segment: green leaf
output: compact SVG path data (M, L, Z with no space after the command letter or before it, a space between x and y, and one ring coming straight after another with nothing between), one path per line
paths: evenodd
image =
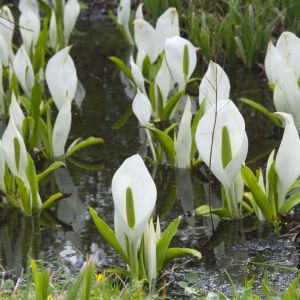
M163 121L165 121L169 119L169 117L173 110L179 102L184 94L185 94L185 90L181 91L174 96L168 99L167 102L167 103L162 112L162 113L161 117Z
M221 153L223 169L225 169L228 164L232 159L232 152L230 138L227 126L223 126L222 131L222 136Z
M175 160L176 152L173 140L171 139L169 135L162 131L152 126L144 126L147 128L151 130L154 134L154 135L160 144L166 155L169 163L172 166L174 166Z
M220 217L221 218L225 218L229 217L229 214L227 209L225 208L216 208L218 209L212 208L210 209L209 205L203 205L199 207L195 210L197 216L201 216L210 214L211 213L212 213Z
M198 251L194 249L188 248L169 248L166 253L165 259L165 263L166 263L176 258L187 255L191 255L197 257L195 258L201 259L202 257L201 253Z
M43 268L39 271L35 262L32 258L30 262L32 270L35 287L35 293L36 299L45 300L47 300L48 295L49 291L50 276L48 270L44 269Z
M66 157L68 157L72 156L77 152L87 147L91 147L90 146L103 143L105 141L101 138L89 137L89 138L85 140L80 142L74 146L68 149L67 154L66 152Z
M53 205L57 200L60 200L65 198L65 195L59 192L60 193L56 193L49 197L42 205L40 209L42 210L47 209Z
M41 208L38 206L40 206L38 198L38 181L35 169L35 166L33 161L30 155L28 153L27 158L27 163L26 174L30 187L32 199L32 207L37 209Z
M134 81L131 70L130 68L126 66L124 62L120 59L116 57L112 56L108 58L110 59L110 60L115 63L118 67L128 78L130 80L133 82L134 82Z
M296 193L285 200L283 204L279 209L279 212L283 214L287 213L293 208L300 203L300 193Z
M129 187L127 187L126 192L126 210L127 222L130 228L134 228L135 224L135 211L133 198L132 189Z
M42 181L44 179L52 172L59 168L64 167L65 167L65 164L63 162L59 161L55 161L55 162L51 164L48 168L41 173L37 175L37 178L38 182Z
M19 178L16 178L17 188L17 193L19 196L20 200L22 204L22 209L25 215L27 216L31 216L32 214L32 203L30 197L29 191L27 190L26 186L23 181Z
M95 272L95 265L96 265L94 260L90 258L87 262L83 271L83 280L82 291L80 299L83 300L90 300L91 298L92 290L92 286L95 276L94 278Z
M166 258L168 249L171 241L175 235L177 231L181 219L180 215L179 217L173 220L162 234L157 244L156 250L157 254L157 271L160 272L164 266L166 262Z
M245 98L241 98L240 101L250 106L264 115L274 122L276 125L282 127L282 125L281 118L277 115L273 113L272 113L266 108L262 105L252 100Z
M89 211L89 212L99 232L102 236L115 250L124 260L128 265L129 263L128 258L122 249L115 235L115 234L107 224L98 216L96 211L92 208L90 206Z
M247 167L246 166L242 166L241 173L245 184L249 189L252 194L255 201L260 208L263 214L268 221L272 223L274 221L273 218L275 214L272 207L270 207L270 202L266 195L257 181L256 177L255 176L251 170Z
M300 180L296 180L292 185L293 186L289 186L291 187L289 188L287 193L289 193L295 189L299 188L300 186Z

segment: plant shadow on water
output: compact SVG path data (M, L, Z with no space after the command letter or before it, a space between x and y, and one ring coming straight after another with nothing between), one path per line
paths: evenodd
M29 253L36 258L41 257L51 269L61 264L71 272L78 271L88 254L95 253L100 265L118 264L120 260L115 253L98 235L87 210L88 206L95 207L108 225L113 226L113 203L110 189L112 176L124 159L133 154L140 148L137 123L131 117L122 129L112 129L115 122L126 110L130 103L126 96L116 66L108 60L108 56L113 55L125 58L128 48L122 42L111 21L106 19L91 20L83 18L80 23L81 30L74 39L73 56L77 58L76 64L79 76L87 92L86 99L74 115L71 136L100 136L104 138L105 144L85 151L78 160L67 164L68 168L57 170L44 187L44 191L53 190L58 187L61 192L72 194L70 198L62 200L50 213L39 220L22 217L18 214L11 214L8 220L6 212L0 217L0 261L8 273L16 276L20 274ZM162 221L162 226L180 214L187 215L174 242L181 246L194 248L202 252L204 258L199 261L193 259L166 275L171 284L171 293L175 296L181 293L176 283L192 272L199 274L199 280L195 283L198 287L207 291L215 289L227 292L231 289L230 282L226 274L225 269L238 285L242 285L244 276L256 276L259 283L263 273L262 267L249 264L253 262L284 265L294 267L298 265L299 255L297 248L290 241L277 239L272 233L272 229L250 219L232 223L223 222L217 226L213 235L210 217L198 219L189 214L194 208L206 203L208 188L205 170L181 171L176 172L166 168L160 168L151 172L158 187L158 204L156 210ZM271 123L245 105L239 103L246 119L249 141L251 148L249 159L254 165L259 158L265 159L277 142L276 136ZM271 102L270 95L256 74L242 75L236 72L230 75L235 93L232 98L237 102L243 96L260 100L268 107ZM295 273L277 269L270 269L271 274L270 281L283 289L294 277ZM214 207L220 207L219 192L220 187L213 183L212 203Z

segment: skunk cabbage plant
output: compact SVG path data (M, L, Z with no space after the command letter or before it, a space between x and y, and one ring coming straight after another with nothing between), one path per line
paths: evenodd
M112 184L112 191L115 209L114 218L115 231L113 232L103 220L99 217L94 209L90 208L90 213L98 230L103 237L116 251L125 261L133 275L138 278L151 280L155 279L164 266L167 261L176 257L186 254L191 254L199 258L202 256L197 250L182 248L169 248L170 243L177 230L180 221L180 217L171 222L165 231L161 233L159 221L157 221L156 233L153 226L152 216L156 201L157 194L157 190L154 182L143 161L139 155L134 155L125 160L113 177Z
M222 185L223 192L223 201L227 216L233 219L239 219L241 216L240 208L243 197L243 189L244 185L241 175L241 167L244 163L248 152L248 141L245 129L245 121L237 108L232 101L227 99L217 101L217 105L213 105L202 118L199 122L195 138L199 154L201 158Z
M131 9L131 0L120 0L117 10L117 21L120 26L124 29L125 35L126 38L129 44L133 44L133 39L129 28Z
M268 221L276 226L280 221L280 215L288 213L293 207L300 203L300 193L293 190L300 186L300 182L296 179L300 176L300 159L299 155L300 147L300 140L292 115L284 113L276 113L281 118L285 128L279 148L275 158L275 151L273 150L268 159L266 170L265 183L264 181L262 169L257 170L256 175L248 168L245 166L242 167L242 173L244 181L250 192L245 194L245 198L249 201L259 219Z
M227 75L223 69L217 64L211 61L209 63L208 69L203 78L200 84L199 89L199 106L204 105L205 112L207 112L211 106L216 104L216 100L217 101L225 99L229 99L230 93L230 83Z
M179 90L183 90L195 69L197 62L196 48L187 40L180 37L174 36L166 39L165 46L165 55L168 66L173 79L179 85Z

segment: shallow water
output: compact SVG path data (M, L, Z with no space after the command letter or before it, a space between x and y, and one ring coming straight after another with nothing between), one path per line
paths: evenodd
M117 130L112 128L114 124L130 105L130 99L127 97L117 69L107 58L112 55L125 59L129 54L129 50L114 28L113 24L105 18L96 18L91 22L87 19L81 19L79 30L73 40L74 46L72 53L76 63L79 77L86 90L86 97L80 108L74 107L71 141L78 137L98 136L104 138L105 144L92 148L79 155L76 160L67 162L68 169L59 169L42 190L44 194L58 190L68 193L73 193L71 197L60 202L57 208L42 215L40 223L33 219L25 219L17 213L6 211L0 215L0 262L9 274L18 276L26 262L26 258L30 250L34 257L46 260L47 265L54 270L59 266L71 272L77 272L88 254L94 253L97 257L99 267L120 262L112 250L100 237L96 231L87 211L88 206L93 206L109 225L113 226L113 205L110 188L112 176L123 160L140 150L138 124L134 117L130 118L123 128ZM295 245L288 241L279 239L271 233L271 229L250 219L242 222L214 224L217 230L213 233L209 218L197 220L191 216L184 219L174 242L177 246L193 247L203 252L203 259L199 261L192 259L173 271L169 270L167 276L172 283L170 292L174 297L182 293L175 282L183 280L188 273L195 272L200 276L195 285L204 290L218 289L227 292L231 289L226 270L237 285L241 287L245 275L262 277L263 268L249 264L255 262L273 264L280 264L291 267L296 267L299 259L299 253ZM158 201L156 210L162 220L163 226L174 218L190 211L201 204L206 203L208 187L204 173L198 170L177 172L166 168L151 169L158 188ZM251 164L256 165L259 157L261 162L266 162L268 153L275 147L281 135L279 130L274 130L271 122L244 105L238 104L246 120L250 147L248 157ZM235 101L244 96L261 102L268 107L272 107L271 97L265 86L260 72L246 74L242 71L230 70L229 75L232 85L232 97ZM278 288L284 288L296 273L270 268L271 280ZM215 207L220 205L218 184L214 183L212 202ZM259 279L255 288L259 289Z

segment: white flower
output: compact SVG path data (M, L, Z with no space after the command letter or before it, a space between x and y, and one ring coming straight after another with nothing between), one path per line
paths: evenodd
M151 117L152 109L150 101L146 95L144 95L138 88L137 93L133 101L132 106L133 111L138 120L139 120L140 124L144 125L149 124Z
M64 32L65 46L67 46L68 45L70 36L74 28L78 17L80 12L80 6L78 2L78 0L68 0L64 8L64 14L63 18L64 28Z

